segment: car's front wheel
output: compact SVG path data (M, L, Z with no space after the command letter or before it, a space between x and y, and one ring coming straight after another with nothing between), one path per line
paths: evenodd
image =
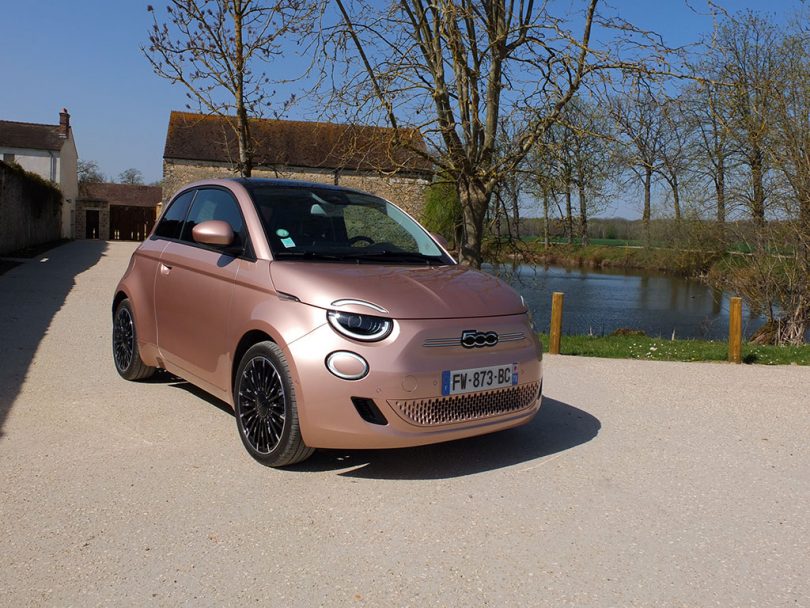
M282 350L274 343L267 341L252 346L244 355L237 370L234 385L234 399L236 419L239 435L245 447L252 457L266 466L279 467L301 462L310 456L315 450L305 445L301 435L295 395L286 358Z
M118 305L114 313L112 338L113 356L114 362L119 375L128 380L135 380L144 379L154 374L156 368L144 364L140 356L137 340L137 335L131 305L128 299L124 299Z

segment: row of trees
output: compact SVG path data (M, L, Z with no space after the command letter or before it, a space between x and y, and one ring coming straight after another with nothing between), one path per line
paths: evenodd
M78 178L80 184L95 183L101 183L109 181L102 172L97 162L92 160L79 160L78 165ZM130 168L123 171L115 178L111 180L114 183L136 185L144 185L144 178L142 172L135 168ZM152 185L159 185L159 183L151 184Z
M642 220L648 228L655 193L668 204L660 210L677 222L687 213L699 217L711 217L723 225L729 216L748 216L761 227L768 218L809 218L810 200L807 148L810 107L810 39L799 23L787 30L779 29L764 17L751 13L723 17L698 60L689 64L691 78L675 82L646 77L630 79L623 89L587 99L575 99L533 158L523 168L529 181L535 182L540 197L565 198L567 219L573 236L570 202L572 188L579 199L578 236L587 243L587 215L603 209L606 187L636 186L642 200Z

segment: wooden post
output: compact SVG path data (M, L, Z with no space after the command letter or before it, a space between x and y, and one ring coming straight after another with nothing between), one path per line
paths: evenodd
M729 327L728 354L728 360L739 365L742 361L742 302L740 297L731 297L730 302Z
M560 354L560 347L562 324L562 315L563 309L564 293L560 292L554 292L552 298L552 304L550 330L549 345L549 354Z

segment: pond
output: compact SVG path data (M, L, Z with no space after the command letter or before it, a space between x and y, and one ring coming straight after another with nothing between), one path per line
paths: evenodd
M512 285L525 299L541 331L548 331L552 292L564 292L563 334L579 334L607 335L621 328L642 330L649 336L671 338L674 334L676 338L728 339L729 294L716 290L696 280L644 271L606 270L521 265L516 267L509 266L487 267L488 271L499 275ZM747 338L764 323L764 318L751 312L743 305L743 333Z

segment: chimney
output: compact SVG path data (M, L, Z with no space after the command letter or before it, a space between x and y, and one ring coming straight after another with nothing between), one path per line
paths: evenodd
M59 135L63 138L67 138L69 134L70 128L70 115L67 109L63 108L59 115Z

